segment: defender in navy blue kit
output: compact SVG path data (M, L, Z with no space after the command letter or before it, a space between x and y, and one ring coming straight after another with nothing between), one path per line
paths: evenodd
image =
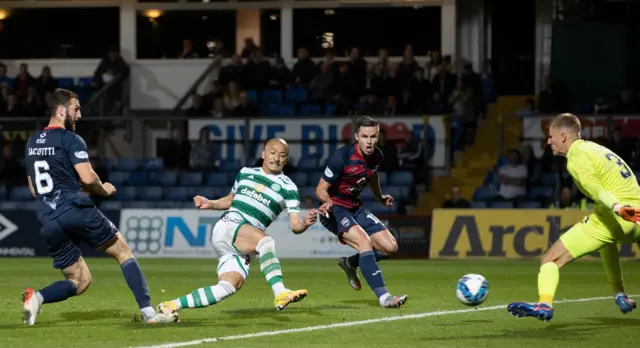
M51 119L48 127L39 132L35 132L28 140L25 152L25 164L27 169L29 188L36 201L36 214L42 225L42 237L53 260L53 267L61 269L66 280L56 282L38 291L28 288L23 291L23 318L25 325L34 325L41 306L46 303L60 302L85 292L91 282L91 274L81 254L78 243L84 242L93 247L101 249L119 262L126 281L132 291L141 310L143 320L148 323L173 321L172 316L164 314L156 314L152 307L146 280L135 258L125 241L121 239L116 227L96 208L88 195L82 192L83 187L88 192L104 196L111 196L116 190L111 183L102 183L91 166L86 145L82 138L75 133L75 122L81 118L80 106L76 94L68 90L56 89L53 95L56 104L50 111Z
M360 202L360 192L369 185L375 196L383 205L391 206L393 201L391 196L383 194L379 182L378 170L383 160L382 151L376 147L379 131L379 121L369 117L361 117L357 122L354 136L357 143L338 149L331 157L316 190L316 195L322 203L319 209L321 222L328 230L337 235L342 243L349 245L359 252L348 258L344 257L339 260L339 265L346 272L352 289L359 290L361 286L356 269L360 267L363 275L378 298L382 307L399 307L406 302L408 296L393 296L388 293L377 262L386 256L395 253L398 247L395 239L385 226Z

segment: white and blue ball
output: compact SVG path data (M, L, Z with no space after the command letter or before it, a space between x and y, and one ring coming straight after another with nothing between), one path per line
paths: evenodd
M477 306L483 303L487 298L489 294L489 283L482 275L476 274L466 274L458 280L456 288L456 295L459 301L464 304L470 306Z

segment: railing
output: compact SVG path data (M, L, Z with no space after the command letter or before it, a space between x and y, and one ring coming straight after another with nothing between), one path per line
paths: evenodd
M196 93L200 86L215 69L220 67L223 60L221 56L217 57L214 57L211 63L207 67L193 83L190 87L179 100L171 112L175 116L181 116L183 111L182 108L190 96Z

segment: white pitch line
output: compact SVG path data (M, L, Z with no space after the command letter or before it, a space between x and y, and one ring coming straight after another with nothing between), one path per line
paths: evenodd
M135 348L173 348L191 346L207 343L246 339L260 337L279 335L322 330L344 327L357 326L383 322L387 322L401 320L418 319L428 317L467 313L500 309L506 309L506 305L495 305L497 306L475 308L456 310L445 310L429 312L398 316L387 317L365 320L304 327L300 328L258 332L254 333L228 336L207 338L189 341L146 346L140 346ZM573 299L555 301L554 303L563 303L586 302L602 300L613 300L612 296L604 296L600 297L596 297ZM635 297L640 295L629 295L629 297Z

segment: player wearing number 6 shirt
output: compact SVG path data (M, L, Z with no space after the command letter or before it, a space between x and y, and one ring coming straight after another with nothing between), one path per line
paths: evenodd
M25 325L34 325L42 304L62 301L85 292L91 283L91 275L87 265L82 257L78 244L81 240L90 246L104 251L117 260L121 267L124 277L138 304L144 321L148 323L172 321L172 317L157 315L151 304L145 277L129 247L121 237L115 226L95 207L88 195L82 192L82 188L91 193L106 196L112 195L116 190L111 183L102 183L90 164L86 145L82 138L75 133L75 122L81 118L80 106L77 95L69 90L57 89L52 93L55 103L50 112L50 123L43 131L33 133L27 143L25 157L29 187L32 194L36 201L36 215L42 226L41 235L53 260L53 267L62 271L65 280L58 281L37 291L29 287L23 291L23 319Z
M548 321L553 317L554 311L552 303L559 281L559 268L578 258L599 251L607 277L613 288L615 302L624 314L636 308L636 302L627 297L623 284L617 244L629 244L640 240L640 187L635 176L624 161L608 149L595 143L580 139L581 125L577 117L571 114L561 114L553 119L550 125L548 143L555 155L567 157L567 169L580 191L597 203L594 212L575 225L560 237L549 249L542 258L538 279L539 302L533 304L517 302L508 305L507 310L516 317L529 316Z
M346 273L353 289L357 290L361 288L357 273L358 266L367 282L378 298L382 307L399 307L406 302L408 296L392 296L387 290L377 262L385 256L396 252L398 247L395 238L387 229L360 201L360 192L369 185L377 199L386 206L392 205L392 196L382 194L378 174L378 169L383 159L382 153L376 146L379 133L379 122L371 117L361 117L356 121L355 136L356 143L338 149L331 157L316 190L317 197L323 203L319 209L321 222L329 231L337 235L340 241L356 249L359 253L347 258L340 258L339 265Z

